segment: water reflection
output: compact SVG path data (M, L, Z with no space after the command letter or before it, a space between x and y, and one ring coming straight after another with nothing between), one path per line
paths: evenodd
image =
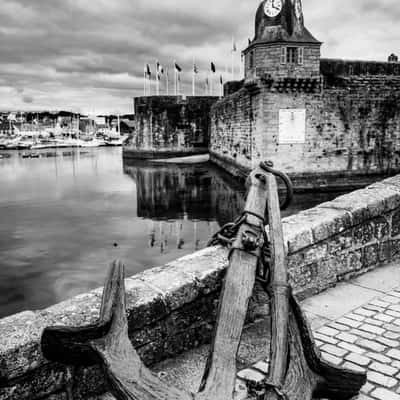
M235 218L243 207L245 195L244 187L208 163L195 165L155 165L125 166L124 171L131 176L136 183L137 191L137 209L138 217L159 221L174 220L210 221L216 221L221 225Z
M121 149L91 149L85 152L72 151L69 155L57 150L57 157L44 155L37 159L24 159L16 153L9 159L0 159L0 317L24 310L42 308L102 285L108 264L117 257L125 262L128 276L151 267L161 265L205 246L209 237L223 224L234 219L243 208L245 189L234 180L209 164L189 166L122 165ZM291 211L310 206L335 196L331 194L323 198L313 195L297 200L297 205Z

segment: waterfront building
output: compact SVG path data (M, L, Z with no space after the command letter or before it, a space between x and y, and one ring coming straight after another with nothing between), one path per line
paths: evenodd
M276 167L292 175L296 184L307 188L324 187L360 186L384 176L400 172L400 65L393 54L388 61L357 61L321 58L321 38L316 39L306 26L301 0L284 0L273 3L269 0L264 0L258 6L255 17L255 35L243 53L245 61L244 80L224 83L224 98L211 98L204 109L193 109L193 104L200 104L200 99L169 96L148 96L135 99L136 129L134 141L123 150L126 159L144 156L157 157L167 149L171 155L188 155L197 146L196 139L203 135L202 149L210 152L211 160L235 175L245 175L262 160L271 159ZM195 134L189 129L183 130L195 126ZM182 132L184 140L177 140Z

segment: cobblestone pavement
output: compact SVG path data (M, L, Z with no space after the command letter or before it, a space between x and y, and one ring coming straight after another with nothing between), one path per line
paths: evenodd
M400 266L392 265L364 276L350 283L345 283L323 294L304 301L303 306L308 314L314 329L315 338L324 358L336 365L367 372L368 381L357 400L400 400ZM237 386L237 400L247 398L244 381L249 379L257 381L263 379L268 368L268 363L261 362L256 364L251 368L239 372ZM393 289L394 284L399 287Z

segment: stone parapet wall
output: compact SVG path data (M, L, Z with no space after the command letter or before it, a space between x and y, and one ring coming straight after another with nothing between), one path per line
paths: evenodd
M373 61L354 60L334 59L326 59L322 58L320 61L320 66L321 74L328 76L344 76L367 75L400 75L400 63Z
M283 223L285 239L287 245L290 280L296 294L302 297L310 296L353 276L400 258L400 176L396 176L285 219ZM126 280L129 333L133 343L147 365L172 357L188 349L209 342L213 328L222 278L228 263L226 250L219 248L209 248L161 267L152 269ZM102 290L98 289L41 311L29 311L0 320L0 400L46 400L87 399L94 395L104 393L105 387L102 372L97 368L67 368L44 360L40 351L40 339L43 329L50 325L82 326L94 322L98 316ZM268 303L266 297L258 288L252 300L248 317L249 323L268 314Z

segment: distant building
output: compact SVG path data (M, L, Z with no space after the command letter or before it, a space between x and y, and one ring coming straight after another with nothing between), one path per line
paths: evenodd
M395 63L397 63L399 60L398 56L392 53L388 58L388 62Z
M0 135L11 135L13 132L13 127L11 123L10 125L10 122L6 120L0 120Z

